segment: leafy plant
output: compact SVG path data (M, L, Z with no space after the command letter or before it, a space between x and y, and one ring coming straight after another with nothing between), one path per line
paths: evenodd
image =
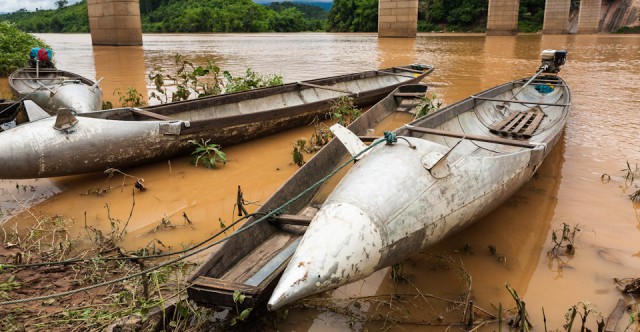
M216 168L219 162L226 164L227 160L226 158L226 154L220 150L221 146L213 143L209 144L209 140L204 141L204 139L201 139L201 143L195 140L189 140L189 143L196 145L196 150L191 153L195 156L192 162L197 168L198 162L202 160L203 165L207 168L211 169Z
M224 84L220 74L220 68L212 61L207 61L207 65L195 65L179 54L175 54L174 59L174 72L170 74L163 74L161 68L157 68L149 74L149 78L155 86L156 91L152 92L150 98L154 98L163 103L185 100L212 95L216 95L222 93ZM166 83L176 87L171 89L167 88Z
M314 131L311 136L309 140L311 147L309 152L313 152L318 151L321 147L325 145L331 140L332 134L329 128L323 123L319 121L318 117L315 117L312 123L314 126Z
M282 76L271 74L273 75L261 75L256 73L250 68L248 68L244 77L233 77L228 71L224 71L224 76L227 81L225 87L225 92L227 93L244 91L252 89L280 85L284 83Z
M339 98L332 101L332 105L330 109L329 117L334 121L346 127L358 118L361 114L361 110L355 106L355 100L348 96L344 96Z
M443 104L443 102L437 98L437 96L434 92L430 95L426 94L416 108L416 112L415 119L418 119L423 117L440 109Z
M25 66L29 57L29 52L32 47L50 47L39 39L28 33L22 31L14 24L7 21L2 21L0 24L0 51L0 76L7 76L16 69Z
M224 93L244 91L252 89L283 84L283 77L276 75L261 75L253 71L249 68L243 77L233 77L231 73L223 70L212 61L207 61L206 65L196 65L179 54L174 55L174 64L173 73L164 74L161 68L157 68L149 74L149 78L153 83L156 89L151 93L150 98L155 99L162 103L192 99Z
M133 87L128 87L124 93L119 89L114 90L114 95L118 95L120 103L122 107L137 107L146 105L145 97ZM103 103L103 110L105 106L109 106L110 102Z
M292 154L293 158L293 163L299 166L301 166L305 164L304 157L302 153L305 149L306 141L304 138L299 138L293 145L293 150Z
M239 305L241 305L244 301L246 297L246 296L241 293L240 291L236 290L233 295L233 301L235 305L236 312L236 316L231 318L230 323L231 327L232 326L236 325L238 321L243 321L247 319L253 308L247 308L242 311L239 310Z

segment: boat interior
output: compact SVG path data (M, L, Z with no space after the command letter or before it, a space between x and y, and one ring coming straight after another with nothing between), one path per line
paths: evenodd
M9 80L12 87L20 94L26 94L39 89L41 90L52 89L60 85L70 83L82 83L90 86L95 84L93 81L73 73L52 68L22 68L10 75Z
M145 107L143 113L136 109L121 109L107 110L84 115L90 117L129 121L150 120L182 120L191 122L251 114L272 110L300 107L315 103L326 103L339 97L357 97L367 93L376 93L383 89L409 82L420 76L425 76L432 71L433 67L413 65L404 67L395 67L387 69L338 76L314 80L286 84L282 86L264 88L167 104Z
M486 157L515 152L528 148L533 148L538 143L547 143L565 124L571 100L569 92L563 80L556 76L544 76L533 81L525 86L527 80L514 81L463 100L451 106L446 113L437 113L411 123L397 134L422 138L455 149L458 153L469 156Z

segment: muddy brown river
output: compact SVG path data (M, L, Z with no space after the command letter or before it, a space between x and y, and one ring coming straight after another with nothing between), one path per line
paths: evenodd
M533 74L539 65L539 55L542 49L569 49L568 61L560 74L568 83L573 95L573 107L563 138L534 178L502 206L466 230L404 262L402 272L407 281L394 283L387 268L364 280L316 297L313 303L333 309L293 308L278 325L281 330L307 331L381 329L403 330L447 330L447 326L428 326L460 321L461 310L451 310L455 305L430 296L459 301L471 284L471 299L482 309L495 314L499 305L509 309L516 305L504 286L507 282L524 299L535 330L543 331L543 307L549 329L562 329L566 309L581 301L589 301L607 317L621 297L632 304L633 300L620 294L612 278L640 278L640 203L633 203L627 195L640 189L640 178L631 183L623 177L628 162L633 170L640 161L640 35L520 35L516 37L435 34L421 35L414 39L379 39L373 34L294 33L290 34L206 34L144 35L142 47L92 47L89 34L38 34L54 49L57 67L101 80L106 99L118 103L117 91L132 87L146 92L151 88L147 75L156 68L170 68L177 52L199 65L210 59L239 76L249 67L257 72L281 74L286 82L413 63L435 64L437 70L424 81L447 105L495 85ZM246 199L260 205L299 167L291 164L292 141L310 135L312 128L300 128L225 149L229 162L215 171L191 165L189 156L121 171L144 180L148 191L133 193L132 180L116 174L112 179L101 173L59 178L23 180L0 180L0 219L7 225L32 223L34 216L61 216L72 223L71 233L81 242L87 239L85 224L109 233L111 221L128 226L122 244L132 250L158 241L174 249L205 239L233 219L237 185L241 186ZM575 256L547 255L553 247L552 232L559 234L564 224L581 229L574 238ZM0 93L7 94L6 81L0 81ZM353 297L366 297L371 300L354 304ZM408 119L396 119L389 126L399 125ZM622 332L626 324L624 319L617 328ZM603 173L611 176L609 181L602 181ZM495 323L482 329L496 330Z

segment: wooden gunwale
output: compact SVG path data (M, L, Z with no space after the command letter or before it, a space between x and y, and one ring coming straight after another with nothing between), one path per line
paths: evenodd
M310 87L312 88L323 89L338 92L349 94L356 94L357 96L357 93L341 89L334 88L332 87L319 85L307 83L301 81L296 83L299 85Z
M35 68L19 68L11 74L8 79L10 87L15 93L20 94L25 94L17 89L12 82L15 81L19 81L23 80L26 81L33 80L31 81L48 80L52 80L63 79L60 77L51 77L47 78L43 77L23 77L19 75L24 75L27 73L31 74L35 74L36 72ZM47 68L47 69L40 68L38 73L47 75L54 74L64 77L64 80L80 80L84 84L91 86L95 84L95 82L83 76L66 71L63 70Z
M398 73L386 71L379 70L375 72L382 74L397 76L409 78L414 78L414 76L400 74Z

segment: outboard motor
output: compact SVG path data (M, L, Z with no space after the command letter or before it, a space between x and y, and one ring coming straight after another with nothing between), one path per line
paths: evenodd
M546 73L550 73L555 74L559 72L561 68L560 67L564 65L566 60L567 52L566 50L544 50L541 54L541 61L542 63L538 70Z

